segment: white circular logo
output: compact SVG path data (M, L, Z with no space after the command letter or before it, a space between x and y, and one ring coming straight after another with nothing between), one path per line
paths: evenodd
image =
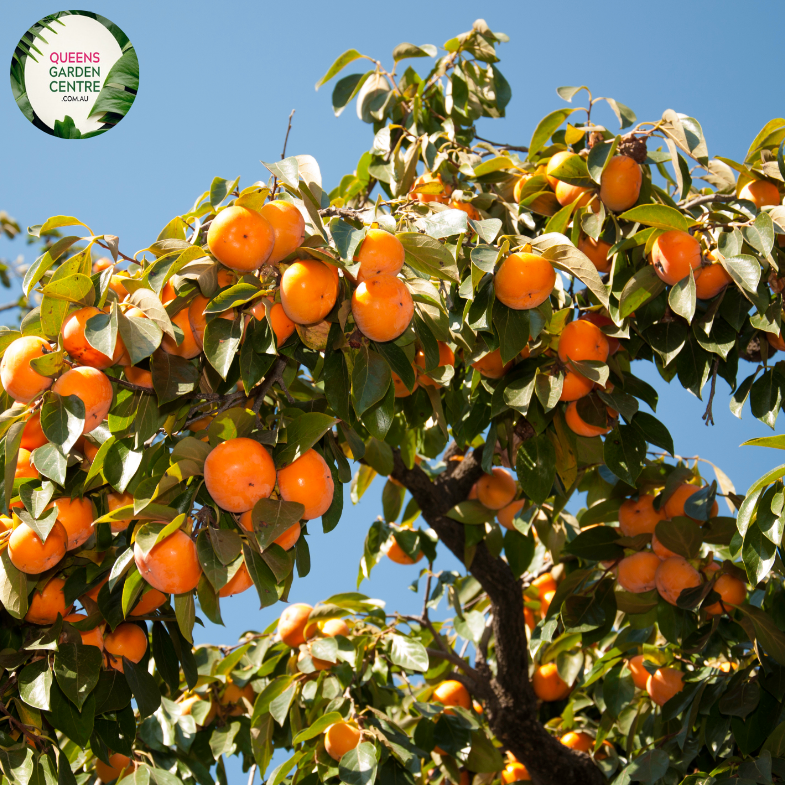
M45 17L27 31L14 52L11 68L11 82L17 104L28 119L41 130L62 138L83 138L100 134L117 124L130 109L138 90L139 68L135 51L125 34L110 21L96 14L80 11L67 11Z

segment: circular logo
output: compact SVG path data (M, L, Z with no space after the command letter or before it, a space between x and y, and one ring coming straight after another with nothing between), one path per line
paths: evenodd
M139 65L135 51L129 39L119 27L101 15L85 11L63 11L45 17L31 27L21 38L13 54L10 72L12 91L17 104L27 119L42 131L61 138L74 139L88 138L103 133L118 124L130 110L137 94L139 82Z

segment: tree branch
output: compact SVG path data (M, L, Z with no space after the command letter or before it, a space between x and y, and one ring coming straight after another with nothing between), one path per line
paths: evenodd
M679 209L687 210L699 206L715 202L722 202L720 203L735 201L739 198L733 194L711 194L695 198L689 201L683 201L678 204Z
M517 146L504 143L497 143L479 136L480 135L475 135L475 139L480 141L485 142L495 147L503 148L504 149L522 152L529 152L529 148L524 146Z
M295 109L293 109L290 114L288 120L288 125L281 155L282 161L286 155L286 150L289 136L292 126L292 118L295 113Z

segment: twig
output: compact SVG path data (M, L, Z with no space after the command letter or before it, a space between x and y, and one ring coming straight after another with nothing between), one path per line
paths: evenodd
M411 616L401 616L400 618L426 626L431 633L435 641L438 645L441 651L427 649L428 653L435 652L436 655L441 656L465 672L471 678L481 682L480 674L451 648L446 645L432 623L428 618L424 618Z
M139 392L150 395L155 395L154 390L147 387L142 386L130 383L115 377L108 376L109 380L121 388L136 392Z
M121 257L124 260L131 262L136 263L135 259L124 254L118 249L116 251L117 255ZM100 241L96 241L97 245L111 252L111 248Z
M250 769L247 785L252 785L255 777L257 767L257 763L253 763Z
M292 119L295 112L294 108L289 115L287 131L285 137L283 148L281 155L282 161L285 157L287 144L292 125Z
M21 307L18 301L17 302L7 303L0 305L0 311L4 311L13 309L14 308Z
M8 717L11 723L17 726L32 743L33 749L38 749L37 744L43 740L40 737L28 730L29 726L19 720L11 714L9 712L4 704L0 701L0 713Z
M519 146L511 145L504 143L497 143L479 136L475 134L475 139L485 142L494 146L506 149L511 150L522 152L529 152L529 148L524 146Z
M685 210L695 207L714 202L729 202L737 200L737 195L719 194L711 194L709 195L701 196L686 202L682 201L677 206Z
M283 382L282 375L286 365L286 360L283 356L279 356L276 360L262 383L254 395L254 402L252 408L258 417L264 397L277 380L285 392L289 401L294 403L294 400Z
M430 596L431 590L431 586L432 574L430 570L428 572L423 603L422 616L424 619L428 619L428 603Z
M719 358L715 358L713 365L710 393L706 409L702 417L706 426L715 425L712 408L714 395L715 396L718 367Z

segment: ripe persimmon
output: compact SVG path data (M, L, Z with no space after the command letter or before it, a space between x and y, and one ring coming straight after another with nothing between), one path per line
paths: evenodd
M675 490L665 503L663 509L666 517L671 518L686 515L685 510L685 503L694 494L701 490L701 487L687 483L683 483ZM710 517L714 517L718 514L719 508L716 499L710 513Z
M531 781L531 778L525 765L516 760L512 760L506 764L501 773L501 777L504 785L511 785L515 782L526 781Z
M578 249L585 254L600 273L605 273L610 271L612 262L608 255L611 245L600 239L595 240L587 235L582 235L579 241Z
M64 593L65 579L58 577L53 577L42 590L35 589L30 600L29 608L25 616L25 621L39 625L53 624L57 619L58 614L65 619L74 606L66 606Z
M178 529L153 547L145 554L141 549L137 541L134 546L134 557L137 567L145 580L154 588L165 594L180 594L192 591L197 585L202 573L194 542L184 531Z
M273 543L280 546L284 550L289 551L297 542L301 533L301 524L296 522L275 539Z
M281 279L280 288L281 303L287 317L296 324L314 324L321 321L329 314L336 302L339 288L339 281L336 269L318 260L312 259L296 260L286 268Z
M244 561L232 578L220 589L218 593L220 597L229 597L243 592L250 588L253 584L252 579Z
M148 640L146 632L136 624L126 622L117 626L114 631L106 634L104 638L104 650L110 655L108 658L110 666L116 670L124 672L123 656L133 663L139 663L147 652Z
M617 577L619 585L626 591L634 593L642 593L654 589L656 585L655 576L661 562L657 555L648 551L640 551L622 559L618 565L618 573Z
M115 349L111 357L97 350L89 343L85 334L87 322L92 318L103 313L99 308L88 306L73 312L65 321L62 328L63 349L80 365L88 366L102 370L118 362L125 351L125 346L118 333L116 340Z
M128 382L145 388L150 390L154 389L151 371L132 365L127 365L122 368Z
M517 490L515 481L506 469L499 467L493 467L492 472L484 475L477 481L477 492L479 501L488 509L499 510L511 503L515 497Z
M531 631L535 628L537 623L535 619L533 610L531 608L524 606L524 619L526 627Z
M433 700L442 704L447 707L458 706L468 710L472 707L471 697L465 686L461 683L455 680L445 680L438 685L434 690L432 696Z
M544 591L540 596L540 613L542 618L544 618L548 615L549 608L554 597L556 592L554 591Z
M302 503L305 508L302 518L308 520L321 516L328 510L333 500L334 486L331 470L322 456L312 448L290 464L279 470L277 476L278 487L282 498L286 501Z
M510 503L497 511L497 520L501 525L510 530L515 530L513 520L522 509L525 503L524 499L510 502Z
M269 497L275 484L275 467L271 457L263 445L253 439L241 437L224 441L212 450L205 461L204 468L205 486L215 502L222 508L230 512L240 513L251 509L260 499Z
M612 423L604 427L591 424L586 422L581 418L577 408L577 401L572 401L568 405L565 411L565 420L569 428L576 434L580 436L589 438L607 434L614 428Z
M448 203L450 208L459 210L465 212L469 218L476 221L480 221L480 215L477 209L471 204L464 201L452 200Z
M30 415L26 421L21 440L20 447L31 452L37 448L47 443L47 439L43 432L40 419L40 410Z
M57 510L57 519L64 527L68 536L67 550L72 550L82 545L93 533L93 525L94 516L92 504L89 498L72 498L63 497L56 499L53 503Z
M418 552L415 558L410 557L402 548L393 536L388 542L386 548L386 556L392 561L397 564L406 566L414 564L418 562L422 559L423 555L422 551ZM402 528L411 528L411 525L406 525Z
M352 315L359 330L368 338L377 342L388 342L396 339L409 327L414 311L413 301L409 290L399 278L384 273L368 278L359 284L352 295Z
M627 666L631 673L631 677L635 686L639 689L645 689L650 675L651 675L644 665L645 657L642 653L629 659L627 663Z
M312 667L317 671L330 670L335 663L327 660L321 659L311 654L309 649L308 651L302 650L299 653L297 661L298 661L298 665L310 655Z
M555 190L556 199L562 207L572 204L577 202L576 207L585 207L591 205L593 212L598 212L599 208L599 203L596 199L594 190L591 188L569 184L563 181L558 181Z
M496 271L494 277L494 288L496 299L511 309L520 310L535 308L547 300L553 290L556 280L556 271L548 260L532 253L519 252L507 256Z
M571 688L560 676L555 662L550 662L536 667L533 675L532 684L535 694L543 701L550 702L562 700L569 695Z
M740 605L746 599L747 591L746 584L741 580L728 574L721 574L714 584L713 589L720 596L721 600L703 608L709 615L719 615L733 610L733 606Z
M196 354L203 350L203 341L204 335L207 325L207 317L204 311L205 306L211 301L206 297L198 295L191 302L187 309L187 320L194 343L198 350ZM234 309L230 309L217 316L217 318L233 321L235 317ZM185 339L178 349L191 350L187 347L188 335L184 329ZM168 352L175 355L178 352ZM174 322L179 324L174 318Z
M128 491L122 493L118 492L110 492L107 496L107 501L109 512L113 512L118 509L134 504L134 496ZM112 533L118 533L127 529L134 518L130 518L110 522Z
M476 370L483 376L493 379L498 379L505 375L513 365L512 360L505 364L502 363L500 349L496 349L471 364L471 367Z
M91 599L92 601L97 602L98 596L103 586L107 583L109 578L109 574L105 574L104 578L98 583L87 591L83 596Z
M717 295L731 283L732 279L723 266L716 261L715 263L697 268L694 272L696 287L696 295L698 299L712 299Z
M650 697L657 705L661 706L666 703L684 688L682 673L675 668L659 668L655 673L650 675L647 681L646 689Z
M415 365L420 369L421 374L418 378L419 383L424 386L441 387L442 385L431 378L425 373L426 363L425 353L422 349L418 349L415 355ZM438 340L439 362L437 368L455 364L455 356L453 351L448 344Z
M628 499L621 504L619 511L619 527L623 535L627 537L633 537L643 533L653 533L658 522L665 519L664 511L654 509L655 496L648 494L640 494L637 499L633 498Z
M338 635L348 637L351 632L349 627L343 619L334 618L332 619L319 620L308 625L305 630L305 636L309 640L316 636L329 637L334 637Z
M325 750L332 759L338 762L348 752L354 749L359 745L362 735L360 730L352 724L345 722L338 722L328 727L325 732L324 737Z
M284 643L291 648L296 648L305 642L305 630L308 623L308 619L313 607L303 603L295 603L284 609L279 619L278 626L278 632L279 636Z
M558 587L558 585L554 577L551 572L545 572L532 581L531 585L537 589L540 600L547 592L555 592Z
M655 239L650 256L650 261L659 277L668 285L674 285L689 275L689 269L697 270L701 263L701 252L699 242L687 232L673 229L667 231Z
M573 750L590 754L594 747L595 739L587 733L582 730L577 732L569 732L560 738L560 742L565 746Z
M592 323L600 329L607 326L615 325L610 317L602 313L596 312L584 312L578 319L584 320ZM609 352L611 355L616 353L620 347L619 339L604 333L609 346Z
M439 173L425 172L416 179L413 184L410 192L415 199L422 203L434 202L447 203L453 190L451 185L445 183ZM438 183L441 188L441 193L419 193L413 192L419 187L430 183Z
M142 616L150 613L165 604L169 596L154 588L150 587L142 596L130 612L129 616Z
M30 451L20 447L17 454L17 462L14 479L31 478L39 478L40 474L32 462L32 455Z
M566 363L568 359L575 361L594 361L605 362L609 354L608 340L600 328L588 320L579 319L566 325L559 337L558 350L558 355L561 361Z
M56 521L46 540L42 541L36 532L26 524L22 523L14 528L8 541L8 552L10 560L17 569L27 574L38 574L44 572L59 563L66 553L68 538L68 534L60 522Z
M237 716L247 713L247 703L252 707L254 703L256 695L251 684L249 683L242 687L235 683L230 676L227 676L226 684L219 697L219 702L222 706L230 707L229 715Z
M685 559L680 556L674 556L660 562L655 575L656 587L659 593L666 601L675 606L682 591L699 586L702 581L700 573Z
M276 338L276 346L280 346L287 341L296 329L295 324L286 314L281 303L271 303L267 297L256 302L250 309L256 320L260 321L267 318L267 309L266 305L269 305L269 320Z
M637 202L640 193L642 182L642 172L639 164L627 155L615 155L608 161L600 179L600 198L606 208L614 212L621 212L630 208Z
M103 652L104 645L103 624L99 624L90 630L79 632L83 645L90 645L98 648ZM64 621L69 622L78 622L88 618L84 613L70 613L64 617Z
M678 555L663 545L656 535L657 534L652 534L652 539L651 543L653 552L662 560L664 560Z
M559 400L567 402L575 401L589 394L594 388L594 382L580 374L572 370L567 370L564 375L562 390Z
M103 783L110 783L119 778L128 768L131 764L131 759L120 753L114 753L109 755L110 766L99 759L96 759L96 765L95 769L98 777Z
M358 284L374 276L382 274L397 276L403 266L405 258L405 253L403 245L395 235L381 229L371 228L367 233L354 257L353 261L359 262L360 266L356 279Z
M550 158L546 166L545 177L552 190L556 190L557 186L561 181L552 175L552 172L559 166L574 155L573 151L565 150L556 153Z
M275 233L271 224L260 212L239 206L230 206L220 211L213 220L207 233L207 242L210 252L226 267L243 272L248 272L256 270L269 259L275 245Z
M412 390L409 389L398 374L392 371L392 380L394 387L394 394L396 398L401 398L410 396L415 391L416 391L419 385L419 381L416 379Z
M761 180L756 180L748 183L743 187L739 193L739 198L752 201L759 210L768 205L779 205L781 199L777 185L769 181Z
M115 275L111 275L109 287L117 296L121 301L129 295L123 281L127 280L127 276Z
M168 354L181 357L185 359L191 359L197 356L202 350L201 342L197 342L189 317L190 307L179 310L171 319L171 323L179 327L183 334L182 341L178 344L172 337L167 334L164 335L161 341L161 348Z
M3 388L16 402L29 403L52 385L53 380L39 373L30 365L30 361L50 352L50 343L44 339L36 336L23 336L13 341L6 349L0 363L0 379Z
M100 449L100 445L98 445L83 435L77 439L75 445L76 449L81 452L88 464L91 464Z
M111 267L115 264L112 260L106 257L102 257L94 261L92 267L93 273L100 272Z
M259 212L269 223L273 230L274 236L274 246L267 260L268 264L277 264L302 244L305 236L305 222L300 210L292 203L281 200L275 200L264 205Z
M58 378L52 388L54 392L64 396L75 395L82 400L85 410L85 419L82 433L89 433L102 423L111 408L113 397L113 389L108 377L100 370L87 366L79 366L68 371Z

